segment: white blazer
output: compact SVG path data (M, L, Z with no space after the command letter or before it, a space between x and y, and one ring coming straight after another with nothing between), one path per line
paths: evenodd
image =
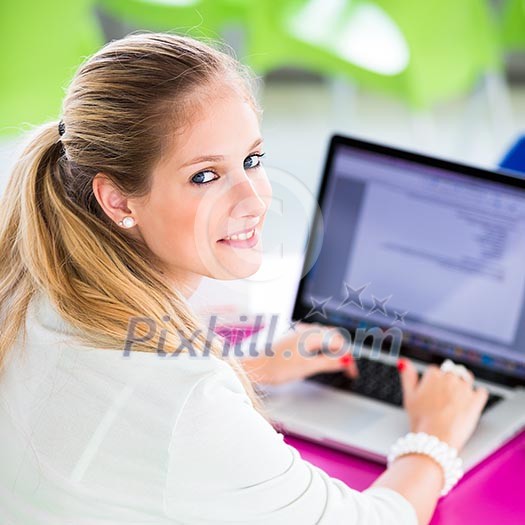
M195 357L185 354L172 358L132 351L126 358L120 350L86 348L75 340L75 329L63 320L45 295L35 295L28 311L26 344L20 338L9 354L0 381L0 524L17 525L218 524L296 525L323 524L360 525L418 525L414 507L397 492L384 488L373 488L360 493L301 458L297 450L284 442L282 437L253 407L240 381L227 363L213 356Z

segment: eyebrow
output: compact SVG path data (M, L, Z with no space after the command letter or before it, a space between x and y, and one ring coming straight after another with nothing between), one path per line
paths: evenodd
M203 162L215 162L219 161L224 160L224 156L220 155L206 155L197 157L189 161L180 167L185 167ZM263 142L263 138L259 137L252 145L250 148L251 150Z

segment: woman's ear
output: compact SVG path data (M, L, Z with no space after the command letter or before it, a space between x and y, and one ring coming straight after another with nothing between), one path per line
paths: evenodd
M117 224L125 217L132 216L135 220L135 224L138 218L134 216L127 197L123 195L106 174L100 172L93 178L93 192L99 204L105 213Z

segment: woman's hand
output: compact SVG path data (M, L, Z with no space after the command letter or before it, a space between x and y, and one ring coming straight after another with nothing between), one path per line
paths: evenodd
M473 389L473 377L471 373L468 381L450 373L445 373L433 365L429 366L420 380L413 363L405 359L400 359L398 367L400 371L403 390L404 405L409 415L411 431L416 432L425 432L447 443L459 451L472 435L488 397L488 391L483 388ZM390 488L400 493L413 505L421 525L429 523L445 481L442 470L436 461L422 454L407 454L396 459L384 473L371 486Z
M243 358L242 363L250 378L255 382L266 384L280 384L301 379L318 373L343 371L350 377L357 377L357 367L352 357L348 343L336 327L322 325L318 323L297 323L295 331L288 333L272 345L271 350L274 355L268 355L262 354L253 358Z
M411 429L414 433L421 431L433 435L459 450L462 449L474 431L488 398L488 391L484 388L473 388L473 382L474 378L470 372L470 382L463 379L452 373L444 373L435 365L429 366L420 381L416 369L412 363L406 359L402 359L399 366L403 391L404 404L409 416Z

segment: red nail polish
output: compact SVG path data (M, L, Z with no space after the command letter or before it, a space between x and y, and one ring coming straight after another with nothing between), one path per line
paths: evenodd
M404 369L405 371L406 365L406 364L404 360L403 359L399 359L397 363L397 368L399 372L403 372Z
M353 360L352 356L349 354L347 354L339 358L339 362L344 366L348 366Z

